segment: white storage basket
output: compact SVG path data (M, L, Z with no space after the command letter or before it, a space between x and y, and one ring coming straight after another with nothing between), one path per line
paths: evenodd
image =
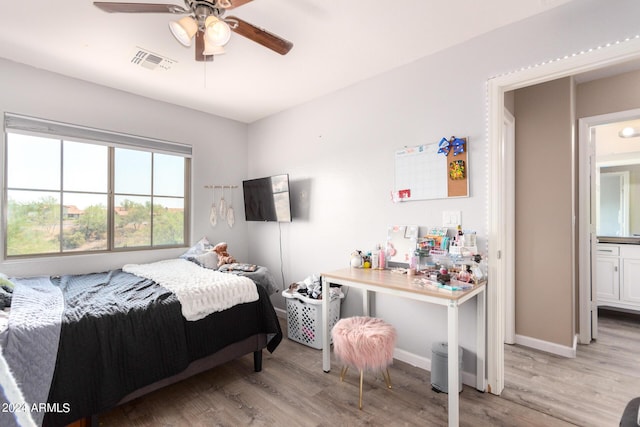
M322 349L322 338L324 323L322 320L322 300L312 299L296 292L290 292L285 290L281 294L286 298L287 314L287 320L288 338L316 349ZM331 330L340 318L340 310L341 298L336 296L330 301L329 310L329 329Z

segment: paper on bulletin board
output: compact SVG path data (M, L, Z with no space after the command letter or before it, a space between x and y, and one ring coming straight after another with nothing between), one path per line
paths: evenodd
M464 196L468 196L468 183L467 138L462 138L465 142L464 152L454 155L453 150L449 151L448 155L439 152L439 144L435 143L403 148L395 152L395 182L392 197L395 202L404 201L439 199ZM463 179L452 179L450 173L450 162L462 161L465 169Z

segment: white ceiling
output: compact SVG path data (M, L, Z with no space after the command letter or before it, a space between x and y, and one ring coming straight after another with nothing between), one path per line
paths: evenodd
M598 161L603 161L610 160L616 156L615 158L619 158L632 153L634 160L640 156L640 137L628 138L621 138L618 133L625 127L631 127L635 129L640 129L640 119L622 121L610 124L602 125L596 127L596 143L595 148Z
M491 30L523 19L568 2L568 0L405 0L394 2L383 0L256 0L227 12L295 43L289 55L281 56L234 33L226 48L227 53L208 63L195 62L194 47L185 48L174 39L168 28L168 22L181 16L168 14L109 14L100 10L87 0L15 0L0 2L0 57L144 96L248 123L345 87L464 41ZM174 61L166 70L159 67L152 70L133 64L131 60L139 47ZM143 1L140 3L165 3L183 5L183 0Z

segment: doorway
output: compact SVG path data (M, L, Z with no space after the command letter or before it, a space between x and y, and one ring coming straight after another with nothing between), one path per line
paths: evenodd
M626 144L622 147L616 137L617 133L627 125L635 125L640 119L640 109L629 110L579 119L579 146L585 148L579 151L579 182L589 184L580 186L579 224L579 259L580 327L579 340L580 344L588 344L593 339L597 339L597 330L598 310L596 280L599 276L596 245L599 236L623 237L630 234L629 191L621 192L617 190L607 193L603 191L601 177L609 175L615 185L625 186L625 171L623 166L640 162L639 156L633 153L640 150L640 141ZM611 199L611 205L602 209L603 193L607 199ZM600 221L607 216L613 225L605 225Z
M504 92L580 73L618 64L640 58L640 39L631 39L610 46L606 48L589 51L578 55L569 56L564 59L533 67L511 74L490 79L487 84L489 116L488 146L489 154L488 169L489 183L488 187L489 195L489 273L495 285L489 288L487 297L488 327L488 362L487 371L489 391L494 394L500 394L504 387L504 351L505 299L509 268L513 268L513 255L510 251L508 241L514 237L508 235L508 228L515 220L508 208L513 202L505 191L504 180L513 181L514 176L508 176L501 145L504 119ZM579 265L590 264L590 254L581 250L579 256ZM579 277L581 288L584 280L590 280L590 274L586 278L580 270ZM584 321L580 312L580 325Z

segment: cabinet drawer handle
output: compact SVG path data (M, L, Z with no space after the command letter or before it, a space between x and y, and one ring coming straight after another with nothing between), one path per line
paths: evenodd
M614 251L610 249L598 249L598 252L606 252L611 253Z

